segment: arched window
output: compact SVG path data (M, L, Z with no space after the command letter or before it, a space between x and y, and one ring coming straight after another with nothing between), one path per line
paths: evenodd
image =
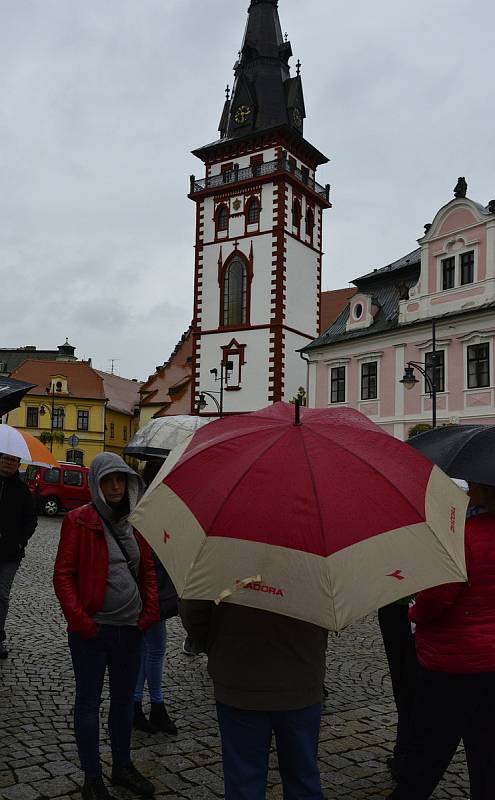
M314 214L311 208L307 208L305 221L306 235L310 238L311 244L313 243L314 221Z
M258 224L260 217L260 203L257 198L253 198L248 202L247 215L247 224Z
M301 218L302 218L301 205L298 199L295 199L293 203L292 210L292 223L293 227L300 228Z
M247 269L245 264L240 258L236 257L232 261L226 270L224 278L223 293L223 325L229 326L245 324L247 320Z
M229 211L227 205L223 205L217 210L216 219L216 229L217 233L220 231L227 231L229 226Z

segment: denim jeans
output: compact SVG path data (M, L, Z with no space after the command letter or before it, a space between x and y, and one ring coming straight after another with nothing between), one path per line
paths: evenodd
M321 715L321 704L299 710L287 711L246 711L217 703L217 715L221 734L225 789L225 800L265 800L270 748L273 730L275 737L280 772L282 780L284 800L325 800L321 788L317 757Z
M2 562L0 562L0 642L6 638L5 629L5 624L9 608L10 595L12 586L15 576L20 564L20 559L16 559Z
M82 770L89 776L96 777L101 774L99 747L99 710L105 674L108 668L110 703L108 724L113 761L114 765L128 765L130 761L130 749L133 718L133 695L140 664L143 633L139 628L131 626L100 625L97 637L87 640L76 633L68 633L69 644L75 676L76 692L74 715L75 736Z
M134 702L142 702L145 682L147 682L150 695L150 699L152 703L163 703L162 680L163 665L166 649L166 624L164 620L156 623L148 629L144 635L140 668L134 694Z

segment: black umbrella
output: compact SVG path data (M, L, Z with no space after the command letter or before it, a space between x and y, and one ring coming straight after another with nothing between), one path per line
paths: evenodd
M0 417L18 407L25 393L35 386L35 384L28 383L5 377L0 377Z
M408 443L432 461L451 477L468 481L495 486L495 426L481 425L454 425L437 428L415 436Z

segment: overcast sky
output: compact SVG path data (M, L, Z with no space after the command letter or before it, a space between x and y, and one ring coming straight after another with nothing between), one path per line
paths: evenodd
M52 349L69 338L79 357L92 357L95 367L108 370L113 358L118 374L143 379L166 359L191 320L195 206L187 197L190 173L201 174L202 166L189 151L215 139L226 87L233 79L232 67L241 44L249 0L0 0L0 237L1 347L32 345ZM493 101L493 40L495 5L491 0L319 0L279 0L282 28L288 32L296 58L301 58L307 114L305 136L332 159L319 173L319 183L331 183L334 208L326 213L324 289L344 287L356 277L410 252L438 208L450 200L458 175L467 176L469 196L485 204L495 197L495 131Z

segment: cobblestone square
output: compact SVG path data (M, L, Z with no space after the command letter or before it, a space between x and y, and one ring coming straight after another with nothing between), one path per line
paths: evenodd
M37 800L41 798L78 798L82 775L79 768L72 727L73 678L63 619L52 589L51 579L61 520L42 517L15 582L10 615L7 625L12 655L0 665L0 796L6 800ZM352 626L339 636L330 636L327 660L327 685L329 692L321 733L320 761L325 797L355 800L386 797L392 785L385 763L394 739L395 713L377 621L371 618ZM212 691L204 657L189 658L182 653L183 630L177 619L168 623L168 647L164 680L167 707L179 728L178 737L134 733L133 758L137 766L155 782L157 799L189 798L193 800L212 800L223 797L221 756ZM434 796L435 800L468 797L464 754L460 751ZM273 753L268 800L281 800L282 794ZM110 770L110 756L106 727L102 729L102 749L106 775ZM131 796L124 790L110 789L117 799L130 800ZM108 708L106 699L101 710L105 720Z

